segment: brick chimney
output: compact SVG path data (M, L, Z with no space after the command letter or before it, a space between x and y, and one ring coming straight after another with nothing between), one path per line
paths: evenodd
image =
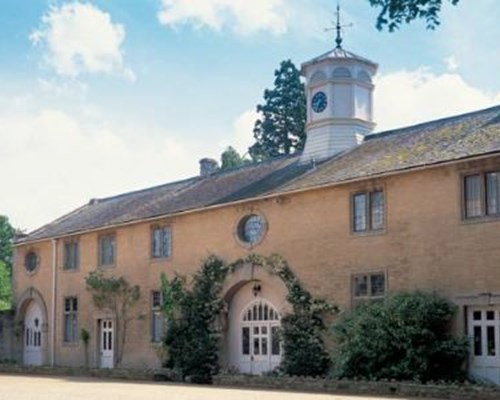
M199 161L200 167L200 176L205 177L210 175L218 171L219 168L216 160L209 158L204 158Z

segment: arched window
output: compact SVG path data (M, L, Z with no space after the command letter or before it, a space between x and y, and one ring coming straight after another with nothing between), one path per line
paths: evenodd
M279 312L267 301L263 299L258 299L247 306L242 313L241 322L241 357L246 358L251 357L252 362L258 363L263 370L269 370L278 365L281 359L282 352L280 338L281 317Z
M339 67L334 70L332 75L334 79L335 78L338 78L347 79L352 77L352 75L348 68L343 67Z
M362 70L357 75L357 79L364 82L369 83L371 83L372 82L370 77L368 73L366 71Z
M326 74L322 71L316 71L312 76L310 80L310 84L313 84L325 81L327 78Z
M249 321L247 322L258 321L280 321L280 315L274 308L271 304L264 300L259 300L250 304L252 305L247 306L246 310L243 314L243 321Z

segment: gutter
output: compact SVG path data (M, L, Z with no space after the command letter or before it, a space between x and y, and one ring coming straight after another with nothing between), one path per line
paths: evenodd
M57 286L57 282L56 278L57 270L57 245L58 239L54 238L52 241L52 292L51 313L51 317L52 321L51 326L51 350L50 348L51 355L50 359L52 368L55 366L55 350L56 334L55 336L56 328L56 308Z
M216 209L258 201L271 199L311 191L340 186L369 180L394 176L436 168L459 164L464 162L480 160L500 155L500 150L478 156L466 157L450 161L437 162L432 164L424 164L414 167L409 167L397 170L359 177L340 181L321 184L288 191L278 192L266 195L258 196L241 200L208 206L149 217L126 222L108 225L66 233L58 236L49 237L12 244L14 248L30 244L44 242L50 239L57 240L65 237L103 231L142 223L156 221L167 217L180 216L206 211L216 210Z

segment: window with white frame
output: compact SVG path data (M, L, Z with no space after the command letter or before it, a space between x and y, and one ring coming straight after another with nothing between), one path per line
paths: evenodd
M172 237L171 228L168 226L153 226L151 232L151 254L152 258L167 258L171 256L171 251Z
M75 297L66 297L64 300L64 343L72 343L77 342L79 337L78 332L78 299Z

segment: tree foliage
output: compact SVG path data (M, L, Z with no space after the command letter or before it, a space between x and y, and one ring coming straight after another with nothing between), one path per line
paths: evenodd
M433 29L440 24L439 16L444 0L368 0L371 6L380 9L376 24L377 29L382 30L385 26L391 32L399 28L402 23L409 23L417 19L425 19L428 29ZM453 5L458 4L460 0L446 0Z
M115 324L117 328L117 335L118 341L116 363L120 367L123 357L128 326L131 321L139 317L131 314L132 308L136 305L140 298L140 287L137 285L132 285L123 277L107 277L100 271L93 271L85 278L87 290L91 293L94 304L98 309L111 311L115 318Z
M417 292L413 293L400 293L392 296L383 301L360 305L352 313L344 315L333 327L334 334L337 344L335 358L337 373L340 377L372 379L386 379L428 381L433 380L458 380L463 379L462 367L468 352L468 343L466 339L453 338L450 333L450 323L455 311L455 306L443 299L431 294Z
M0 214L0 262L4 263L9 271L13 270L12 269L12 243L15 233L15 229L11 225L7 217Z
M259 161L278 156L290 154L298 150L302 150L305 142L306 106L305 88L300 79L300 72L290 59L281 63L279 68L275 72L274 88L265 90L264 95L264 104L257 105L257 112L261 115L254 125L254 137L256 141L249 149L249 153L254 161Z
M221 329L218 319L223 309L223 302L220 297L222 286L228 270L223 261L215 256L211 256L204 261L200 270L194 274L191 288L187 287L185 278L175 277L170 282L164 274L162 278L162 287L165 314L168 320L168 327L164 342L168 355L166 366L180 372L183 380L190 376L191 382L202 383L209 383L218 370L218 354Z
M0 214L0 310L10 309L12 297L11 281L12 263L12 244L15 233L15 229L11 225L7 217Z
M222 171L231 169L243 166L252 162L249 160L239 154L236 149L229 145L221 155L221 169Z
M10 272L5 263L6 262L0 261L0 311L6 310L10 309L11 305L11 301L12 295Z

